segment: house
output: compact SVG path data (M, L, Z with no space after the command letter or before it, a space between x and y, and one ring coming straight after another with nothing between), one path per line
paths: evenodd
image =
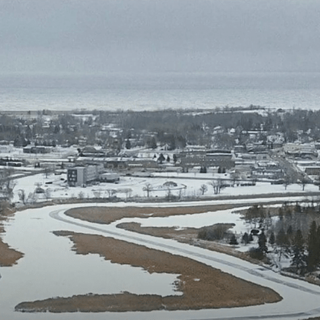
M127 167L127 161L125 160L120 159L116 158L110 159L110 158L105 162L105 166L107 169L114 170L125 170Z
M284 150L287 155L291 155L296 157L307 158L305 159L309 158L311 159L318 156L315 146L312 144L289 143L288 143L284 145Z
M105 153L101 150L97 150L96 148L89 146L88 146L81 150L80 156L83 157L94 157L92 158L99 157L104 157L105 155Z
M30 145L23 148L23 153L34 154L41 154L50 153L52 151L52 147L40 146L30 146Z
M268 135L267 138L267 145L269 149L273 149L280 148L282 147L285 141L285 139L283 133L278 132L277 134L272 135Z
M313 166L309 166L305 168L305 173L309 175L313 175L320 176L320 167L319 165L315 165Z
M0 166L6 166L19 167L23 166L23 161L20 160L7 157L3 158L0 158Z

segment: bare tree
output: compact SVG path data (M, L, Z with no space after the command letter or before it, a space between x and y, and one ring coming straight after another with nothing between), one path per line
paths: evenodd
M124 192L125 192L126 196L126 200L128 197L131 197L132 191L132 189L130 188L125 188Z
M147 196L149 199L150 193L150 191L151 193L153 189L151 184L150 183L146 183L145 187L143 187L143 191L147 192Z
M109 198L113 198L111 197L114 196L116 194L116 190L114 189L107 189L106 191L108 194Z
M18 193L18 194L20 201L22 201L23 204L26 204L26 197L25 190L21 189L20 189Z
M166 196L167 200L170 200L172 197L172 191L170 185L167 185L167 191Z
M241 176L239 172L237 171L234 172L230 174L232 175L230 175L232 180L233 186L236 185L239 180Z
M289 175L285 175L283 184L285 188L286 191L288 186L291 182L291 180Z
M31 204L32 204L36 203L37 199L37 195L33 192L34 193L30 192L28 195L27 202Z
M214 179L216 180L212 180L212 181L208 183L213 187L214 194L219 194L221 190L222 186L222 180L220 179Z
M303 192L305 189L305 187L308 182L307 178L306 177L302 177L300 182Z
M6 168L0 172L0 188L2 191L4 197L9 200L13 197L13 192L14 188L16 185L16 181L10 177L13 172L13 169L8 169Z
M101 193L100 191L93 191L94 197L98 199L99 197L100 199Z
M79 200L80 199L84 199L85 195L83 191L80 191L78 195Z
M45 178L48 178L50 174L54 172L54 167L52 166L47 166L44 168L44 172Z
M208 189L207 185L203 184L200 186L200 189L201 195L205 195L203 194L206 193Z
M46 200L49 200L51 197L51 189L49 188L48 187L45 191L44 195L45 195Z
M320 174L318 174L315 181L315 184L318 185L319 191L320 189Z

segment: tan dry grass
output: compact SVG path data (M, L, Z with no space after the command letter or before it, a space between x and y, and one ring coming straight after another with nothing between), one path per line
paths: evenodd
M175 215L197 214L212 211L222 210L235 208L244 205L233 205L225 204L223 205L208 205L202 206L178 207L167 207L163 208L155 207L136 207L132 206L126 207L88 207L76 208L66 211L66 215L79 219L91 222L103 224L109 224L115 221L119 220L123 218L130 218L137 217L141 218L156 217L163 217Z
M4 225L3 227L3 222L7 220L8 218L14 214L14 212L8 208L5 208L0 216L0 266L4 266L6 267L11 266L17 263L18 260L23 257L23 254L11 248L7 243L3 242L1 235L5 232Z
M72 232L62 231L55 234L69 237L74 243L74 249L79 254L95 253L114 263L130 265L136 267L141 267L150 272L179 274L176 288L184 294L180 296L138 295L127 293L112 295L83 295L66 298L56 298L32 302L23 302L17 306L15 310L24 311L73 312L78 311L88 312L115 311L147 311L164 309L169 310L181 310L245 306L276 302L282 299L277 293L270 289L243 280L191 259L152 249L142 246L111 238L95 235L77 234Z

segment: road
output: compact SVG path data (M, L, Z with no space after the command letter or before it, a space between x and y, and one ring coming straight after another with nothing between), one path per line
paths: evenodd
M275 156L274 154L273 159L276 161L280 164L280 167L284 169L287 176L290 177L291 183L294 183L300 180L301 181L305 180L306 181L309 183L312 183L312 181L307 175L302 172L291 162L284 157L277 155Z

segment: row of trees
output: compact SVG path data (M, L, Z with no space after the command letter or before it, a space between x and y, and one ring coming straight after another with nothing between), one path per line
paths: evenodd
M254 205L244 212L244 218L251 227L251 232L245 232L240 239L236 235L229 232L230 225L217 224L213 226L201 228L198 233L198 238L213 241L219 241L227 238L230 245L238 245L239 240L245 245L255 243L249 250L249 254L252 258L262 260L275 266L281 270L297 274L303 276L320 269L320 210L319 206L312 203L303 206L298 203L294 205L285 205L279 208L266 208L262 206ZM288 265L284 269L282 266L284 262Z
M268 134L282 132L287 142L292 142L298 139L302 141L316 140L320 139L320 111L300 110L294 110L290 112L268 112L268 116L263 116L257 112L244 113L240 112L231 112L225 109L194 113L181 110L167 110L144 112L121 112L92 111L86 117L75 116L70 113L59 114L57 118L52 117L49 122L43 116L44 114L40 112L37 117L10 117L6 115L0 115L0 140L13 141L16 137L16 144L22 144L28 141L35 141L39 136L48 141L54 141L58 144L70 143L75 144L85 136L88 144L99 144L104 145L109 136L109 132L100 129L107 124L112 124L120 128L116 140L124 142L128 149L131 148L131 136L136 141L142 142L151 148L155 148L159 145L167 145L169 149L183 148L188 144L192 144L230 148L236 143L244 144L249 140L248 130L262 130L258 139L266 144ZM216 127L222 128L219 132L213 133ZM230 136L230 129L234 133Z
M0 189L1 197L2 199L7 201L11 199L13 196L13 191L16 185L16 181L12 178L13 169L11 168L5 168L1 170L0 171Z

